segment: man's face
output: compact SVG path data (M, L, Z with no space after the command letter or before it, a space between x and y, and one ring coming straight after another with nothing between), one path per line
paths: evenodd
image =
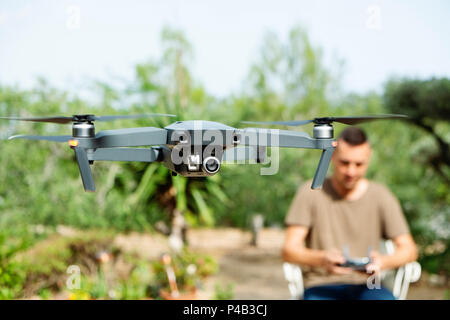
M338 142L338 146L333 154L332 161L334 170L333 175L334 179L346 190L350 190L354 189L360 179L364 177L367 171L371 155L371 150L370 146L367 142L357 146L353 146L340 139Z

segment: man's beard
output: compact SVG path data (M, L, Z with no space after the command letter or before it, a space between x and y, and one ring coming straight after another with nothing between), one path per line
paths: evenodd
M354 189L357 185L358 181L360 180L359 178L355 178L349 179L345 177L344 178L341 184L345 189L349 191Z

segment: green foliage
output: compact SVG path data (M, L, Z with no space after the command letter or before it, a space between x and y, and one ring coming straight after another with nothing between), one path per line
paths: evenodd
M182 252L171 256L171 267L174 271L176 279L176 283L179 290L189 290L198 286L201 285L201 280L206 277L216 273L218 269L218 264L211 256L192 252L185 248ZM152 264L156 285L160 288L168 290L170 288L165 265L162 260L156 261Z
M81 285L79 289L71 290L70 299L75 300L98 299L110 299L133 300L144 299L148 297L148 289L152 276L150 272L148 262L141 262L133 268L127 278L113 283L109 282L108 281L105 273L101 268L96 275L88 277L83 275L81 281Z
M216 300L231 300L234 298L233 285L234 284L229 283L225 286L221 286L221 285L217 283L215 286L215 290L213 299Z
M434 78L428 80L406 79L393 79L387 83L383 101L388 111L401 113L409 115L412 124L416 126L419 130L409 127L407 133L394 133L398 140L403 140L402 144L398 143L398 147L407 149L408 158L402 159L402 164L408 161L412 164L406 167L400 166L398 172L392 173L396 183L395 190L399 195L416 239L422 244L421 261L425 269L432 273L443 272L450 274L449 260L450 256L450 232L450 168L450 80L446 78L438 79ZM440 242L444 244L444 250L440 253L426 254L426 249ZM396 157L404 158L403 154L397 153Z
M447 253L449 252L444 252L430 255L426 255L422 257L421 262L422 267L430 273L438 274L442 272L445 272L446 274L450 274L450 254Z
M25 246L25 242L13 243L8 243L6 234L0 232L0 299L14 299L20 294L24 284L25 278L25 273L22 269L20 264L14 261L12 258L16 253L22 251Z
M51 294L52 294L50 290L46 288L42 288L44 289L39 290L38 294L41 299L43 300L47 300L51 298Z
M405 114L409 116L411 122L427 132L435 140L436 144L422 144L418 149L420 156L427 165L431 167L450 185L450 139L448 123L450 119L450 79L445 78L437 79L434 78L429 80L417 80L413 79L395 80L391 80L386 86L384 98L386 106L391 111Z
M433 78L428 80L408 79L391 79L386 86L384 97L387 108L393 112L402 114L406 114L415 120L426 119L437 121L450 121L450 79L444 78Z
M86 265L87 259L95 261L97 253L103 250L108 249L113 250L111 245L112 233L105 231L92 230L68 236L53 235L38 243L23 254L17 257L27 272L40 273L48 275L55 273L65 273L69 265L78 263Z
M98 273L98 261L97 254L103 250L114 252L111 241L112 237L111 233L105 231L101 232L92 229L91 231L79 233L71 236L63 237L59 235L51 235L46 239L36 243L33 247L15 254L13 261L17 264L24 275L22 296L30 296L34 294L45 295L47 290L60 290L64 288L66 282L68 266L75 265L80 267L81 273L87 275Z
M153 274L151 274L150 268L148 263L141 263L135 268L134 268L129 277L125 280L121 282L116 290L118 299L128 300L132 300L141 299L151 296L151 292L149 292L149 288L150 284L153 279Z

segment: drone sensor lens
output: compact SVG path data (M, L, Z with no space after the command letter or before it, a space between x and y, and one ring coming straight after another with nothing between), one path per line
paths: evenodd
M217 162L213 160L209 160L206 164L207 167L209 171L214 172L216 171L218 167L218 163Z
M214 174L218 172L220 168L220 161L215 157L209 157L205 159L203 163L204 169L208 174Z

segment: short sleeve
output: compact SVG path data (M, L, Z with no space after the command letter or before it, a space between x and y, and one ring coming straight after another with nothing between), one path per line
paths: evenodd
M409 234L410 232L407 222L405 218L399 202L397 199L387 188L383 187L382 198L381 204L382 212L381 216L383 220L382 222L383 230L383 236L388 239L392 239L400 235Z
M285 219L285 225L302 225L307 227L311 227L312 221L312 206L313 202L312 197L313 196L311 188L311 183L306 183L299 188L292 202L288 212Z

